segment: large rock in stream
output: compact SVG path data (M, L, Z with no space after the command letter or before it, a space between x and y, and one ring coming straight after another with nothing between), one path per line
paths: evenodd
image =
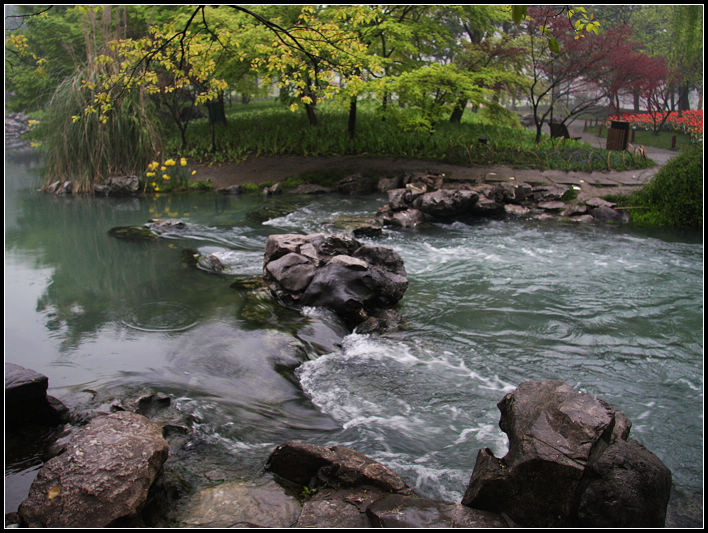
M267 469L277 476L307 491L309 497L304 503L295 527L324 528L403 527L506 527L507 525L498 514L469 508L460 504L431 500L417 496L398 475L382 464L354 450L341 446L324 446L298 441L291 441L278 446L269 458Z
M168 455L168 445L162 435L161 427L141 415L125 411L95 418L87 425L75 433L62 454L51 459L43 465L31 487L28 498L21 504L18 513L22 523L30 527L42 527L91 528L124 525L137 517L146 500L149 490Z
M469 485L462 503L475 508L508 514L515 523L528 527L663 527L671 485L671 472L658 458L636 441L628 439L631 423L624 415L603 401L589 395L576 392L560 381L524 382L498 403L501 412L500 427L509 437L509 450L505 458L496 458L489 449L480 450Z
M264 278L273 293L286 304L296 306L322 307L333 311L351 327L363 332L395 327L401 318L393 309L408 288L408 281L402 258L393 250L387 247L364 245L348 235L300 234L270 235L266 245L264 263Z

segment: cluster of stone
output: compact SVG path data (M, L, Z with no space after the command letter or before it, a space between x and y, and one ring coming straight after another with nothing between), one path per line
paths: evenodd
M496 218L510 216L542 219L549 218L561 218L576 222L602 221L623 223L628 221L628 213L615 209L615 204L599 198L592 198L582 202L576 201L577 191L572 185L533 185L521 182L509 182L477 184L469 182L444 180L442 175L430 174L409 177L386 191L389 202L377 211L377 218L383 225L401 228L414 228L427 221L439 221L444 222L482 218Z
M409 285L403 261L398 253L388 247L365 245L347 234L319 235L281 234L268 236L264 259L264 279L275 296L284 304L295 307L323 307L336 313L349 327L361 332L382 330L397 326L402 318L393 308L402 297Z
M509 450L504 458L495 458L489 449L480 450L464 498L458 503L422 498L388 467L352 449L291 440L276 447L265 464L266 475L255 481L228 481L191 494L172 514L171 521L186 527L518 527L664 527L671 484L671 472L653 453L628 437L631 424L625 415L600 399L576 391L560 381L525 382L499 402L501 429L509 436ZM141 399L129 410L98 414L81 427L73 428L61 449L40 468L26 500L21 503L13 523L31 527L125 527L146 525L141 516L149 498L159 497L155 488L170 450L164 437L171 425L155 423L145 416L169 403L169 398L149 396ZM46 396L46 377L16 365L6 364L6 395L11 435L33 407L35 422L54 424L63 421Z

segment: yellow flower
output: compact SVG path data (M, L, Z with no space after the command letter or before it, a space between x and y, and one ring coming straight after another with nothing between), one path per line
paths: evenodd
M151 184L152 187L155 188L157 187L157 185L155 181L154 180Z
M158 186L155 186L154 189L155 191L159 191L160 190Z
M182 157L180 160L180 165L183 166L183 167L187 165L187 161L186 158Z
M169 159L163 163L165 164L163 165L168 166L173 166L175 165L175 161L173 159Z
M157 161L154 161L148 165L148 169L152 171L156 170L158 168L159 164Z
M194 175L197 173L196 169L195 171L194 169L191 174Z
M155 176L155 172L146 172L146 176L148 177L152 177Z
M160 168L161 171L166 171L167 169L167 167L165 166L163 166L161 167Z
M170 176L166 174L163 174L162 178L164 179L162 180L168 180L166 181L170 180Z

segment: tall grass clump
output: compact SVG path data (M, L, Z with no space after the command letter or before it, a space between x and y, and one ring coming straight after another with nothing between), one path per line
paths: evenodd
M651 181L632 197L632 202L647 208L632 214L632 221L640 225L679 227L683 228L702 229L703 215L703 152L701 147L693 147L673 158L653 177Z
M43 171L46 184L57 180L70 181L74 192L89 192L107 178L115 175L140 174L161 150L162 141L158 131L152 105L148 98L138 90L133 90L114 96L110 111L102 116L97 112L89 112L93 103L94 93L90 89L91 79L96 77L95 67L87 67L62 82L55 92L44 114L38 136L43 147L45 166Z

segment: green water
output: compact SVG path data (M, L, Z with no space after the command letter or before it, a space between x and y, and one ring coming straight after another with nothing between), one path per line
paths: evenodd
M107 408L122 398L148 391L170 396L171 409L190 424L191 435L179 452L195 490L214 481L214 470L223 478L258 476L272 447L290 438L350 446L389 465L424 496L459 502L481 446L504 455L507 440L498 427L496 403L522 380L559 378L579 390L597 395L626 413L634 423L631 436L646 445L671 468L676 489L694 501L702 499L703 451L703 256L702 236L669 232L651 233L597 225L579 226L544 222L486 221L475 224L433 225L416 232L387 232L375 242L395 248L404 259L411 284L400 309L409 324L406 330L379 336L351 334L343 338L322 310L288 311L231 283L261 275L265 240L270 233L335 231L338 217L373 214L383 198L222 196L211 192L129 199L54 197L36 192L36 166L9 161L6 165L5 246L5 359L50 376L50 392L74 409ZM188 226L155 243L128 242L107 235L111 227L143 224L152 218L177 218ZM21 502L39 464L31 461L6 464L6 512ZM192 249L217 255L230 271L225 275L210 274L184 262L183 251Z

